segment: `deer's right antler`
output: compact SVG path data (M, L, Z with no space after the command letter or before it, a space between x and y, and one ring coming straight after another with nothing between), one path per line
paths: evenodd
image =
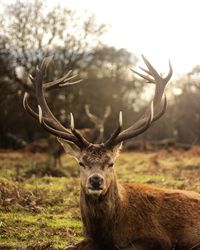
M170 79L172 75L173 71L170 62L169 63L169 72L167 76L163 77L160 75L158 73L150 63L144 56L142 56L145 63L148 69L144 69L140 67L140 69L144 71L147 75L142 74L134 70L132 70L134 73L145 79L149 83L154 83L155 85L155 92L154 97L151 103L150 107L148 107L144 115L135 123L127 129L123 131L122 130L122 114L120 111L119 120L119 124L117 128L113 134L111 136L105 143L105 145L109 148L111 148L120 143L124 141L132 138L137 136L145 131L150 127L152 123L160 118L165 112L167 104L167 100L165 95L164 92L166 85ZM160 111L160 106L161 102L163 95L164 97L164 102L163 106Z
M73 81L75 82L69 82L77 76L69 76L71 73L71 71L61 78L51 82L45 84L44 80L48 66L52 60L52 57L45 57L39 67L37 67L35 77L29 76L34 86L36 99L38 104L38 113L33 110L30 106L28 102L28 93L25 93L23 100L23 105L25 109L30 115L39 120L40 124L49 132L54 135L65 140L75 143L78 147L83 148L89 145L89 143L74 127L74 122L72 113L71 115L71 131L64 127L55 117L52 113L47 104L44 94L44 89L49 89L71 85L79 82L82 80Z

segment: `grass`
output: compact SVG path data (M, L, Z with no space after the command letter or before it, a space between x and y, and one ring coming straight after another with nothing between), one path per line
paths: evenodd
M76 163L71 157L63 156L62 161L64 166L62 170L65 177L54 177L42 174L42 171L48 167L48 157L44 154L34 154L19 152L0 152L0 159L0 249L36 249L40 250L45 249L63 249L72 243L81 240L82 236L82 229L79 206L79 171ZM192 190L200 192L200 148L192 151L182 152L175 151L170 153L163 151L148 153L135 152L133 153L122 153L116 163L116 170L120 182L135 182L148 183L162 187Z

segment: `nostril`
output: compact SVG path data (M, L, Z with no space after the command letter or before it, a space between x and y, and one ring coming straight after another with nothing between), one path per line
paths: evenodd
M92 187L97 188L98 188L102 185L103 181L103 178L101 176L97 175L94 175L90 177L89 180L89 181L92 186Z

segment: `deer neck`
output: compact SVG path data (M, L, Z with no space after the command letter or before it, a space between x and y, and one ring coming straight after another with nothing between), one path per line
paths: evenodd
M106 240L107 241L112 241L113 222L117 224L120 214L121 206L119 190L120 187L115 177L106 194L101 196L97 198L93 198L89 196L88 197L82 189L81 192L81 209L82 219L86 235L93 238L98 241ZM110 235L110 237L107 236Z

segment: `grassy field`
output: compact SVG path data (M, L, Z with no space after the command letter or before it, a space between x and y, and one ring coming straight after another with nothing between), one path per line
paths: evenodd
M73 242L79 241L82 237L80 213L78 204L79 202L79 170L77 164L73 159L66 156L62 157L63 169L49 169L50 162L45 154L35 154L19 152L0 152L0 249L59 249L63 249ZM119 158L116 165L117 173L120 182L136 182L147 183L163 187L193 190L200 192L200 148L194 148L193 150L185 152L174 151L170 152L163 151L148 153L135 152L131 153L122 153ZM51 173L54 177L50 176Z

